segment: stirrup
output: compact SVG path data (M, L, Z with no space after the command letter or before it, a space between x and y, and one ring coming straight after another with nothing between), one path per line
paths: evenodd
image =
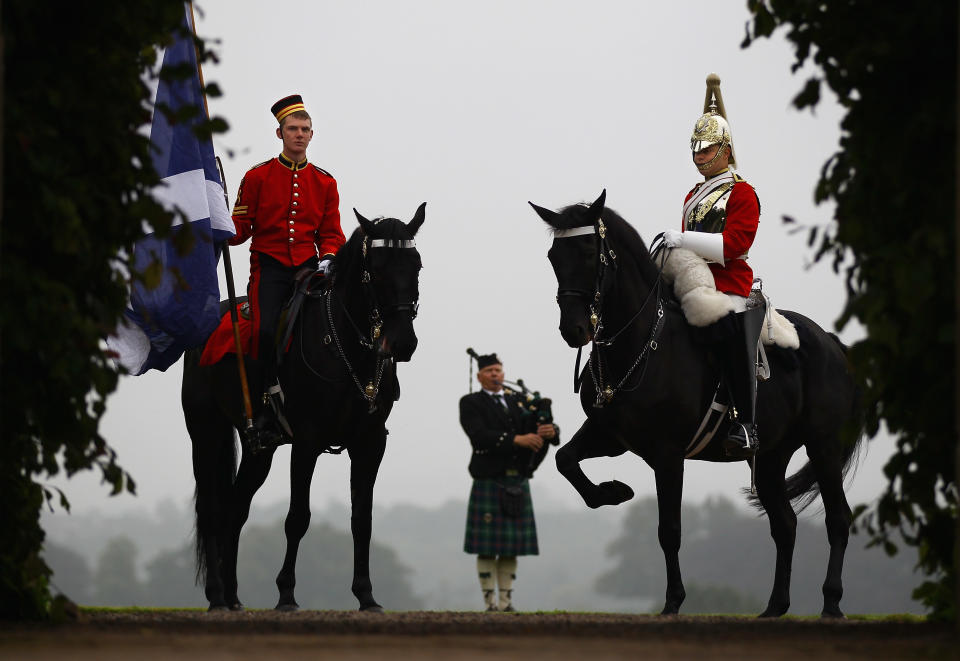
M292 442L293 433L288 421L285 416L283 411L283 407L285 399L280 385L277 383L267 389L264 395L264 402L265 406L269 406L274 420L280 429L280 433L286 436L289 440L284 442Z
M754 434L749 431L744 424L735 421L722 444L725 454L729 457L742 458L752 458L756 453L758 444Z
M268 449L274 449L285 442L282 435L265 427L259 420L256 424L245 429L242 436L245 447L249 449L253 454L258 454Z

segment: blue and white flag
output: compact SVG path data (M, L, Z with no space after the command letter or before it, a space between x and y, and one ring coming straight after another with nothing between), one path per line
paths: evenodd
M199 139L193 130L206 116L193 30L192 11L185 2L184 33L175 33L175 42L164 51L161 70L188 64L195 73L192 77L169 79L161 75L156 93L150 137L155 169L162 179L162 185L153 191L153 196L169 210L178 209L189 223L189 228L182 227L178 217L173 232L191 230L195 238L192 253L179 255L171 240L148 234L134 245L133 267L140 272L157 259L164 271L159 286L149 290L141 283L134 283L125 321L107 341L108 346L117 353L120 364L131 374L138 375L152 369L164 371L178 360L185 350L202 344L218 324L220 296L217 269L222 242L236 233L227 207L211 138ZM157 106L164 103L173 111L190 105L202 111L192 119L171 124Z

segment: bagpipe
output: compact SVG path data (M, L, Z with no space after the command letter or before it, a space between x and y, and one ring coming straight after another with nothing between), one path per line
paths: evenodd
M504 380L500 383L504 388L505 393L517 396L520 400L520 434L536 433L539 425L544 424L553 424L552 401L549 397L543 397L539 391L529 389L522 378L515 381ZM539 450L517 449L521 456L529 454L528 461L519 461L518 469L525 471L529 478L546 456L550 445L559 445L559 435L555 435L551 440L544 439L544 443ZM466 352L471 357L470 368L470 388L472 393L473 378L472 371L473 359L479 363L480 357L472 348L467 348Z

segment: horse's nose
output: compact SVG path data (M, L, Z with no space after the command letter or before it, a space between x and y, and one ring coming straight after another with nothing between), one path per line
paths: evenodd
M392 348L392 353L393 357L396 362L407 362L411 360L412 356L416 349L418 342L417 338L414 335L412 338L402 342L395 343Z
M416 349L418 342L416 335L411 330L411 332L391 337L390 333L383 335L377 348L379 354L385 356L390 356L397 362L408 362Z
M573 325L561 324L560 331L562 337L570 347L577 348L585 345L589 340L589 335L584 326L577 324Z

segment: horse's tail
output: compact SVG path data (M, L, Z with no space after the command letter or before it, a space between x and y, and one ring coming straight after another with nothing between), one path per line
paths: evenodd
M194 494L195 516L194 530L196 582L202 585L206 574L208 552L225 536L221 533L228 519L228 509L238 462L238 450L232 423L218 412L211 394L208 368L197 366L200 350L192 350L185 356L183 385L181 395L186 424L193 446L193 467L196 484Z
M233 428L228 426L217 430L208 439L211 445L209 460L204 462L204 470L208 473L203 477L198 476L194 494L195 506L195 522L194 526L196 571L195 578L196 584L203 585L207 569L208 545L225 539L220 533L228 518L229 498L236 475L238 459L237 444ZM202 488L201 479L208 482Z
M862 394L862 388L854 382L854 395L849 422L842 432L841 439L851 439L842 447L841 460L841 477L845 479L851 467L855 466L865 439ZM813 465L808 461L795 473L785 480L785 495L793 505L796 512L801 512L811 505L821 493ZM834 342L838 345L845 357L848 353L848 347L833 333L827 333ZM752 507L764 510L756 494L750 494L747 499Z

